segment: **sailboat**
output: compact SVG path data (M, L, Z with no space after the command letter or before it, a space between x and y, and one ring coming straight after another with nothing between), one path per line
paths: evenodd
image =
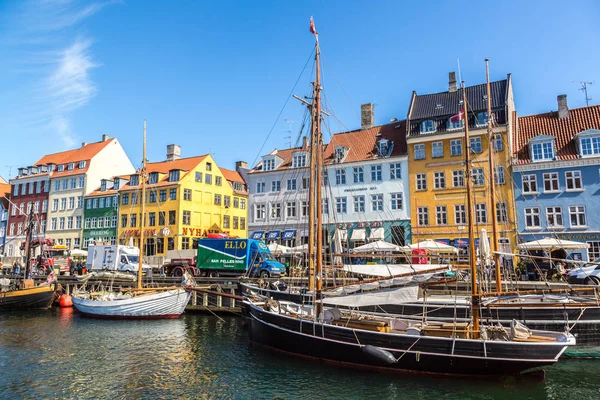
M154 319L177 318L183 313L192 293L184 288L192 284L191 277L188 273L184 274L182 283L183 287L151 288L142 288L143 249L140 253L136 288L131 290L119 293L109 292L95 293L80 291L74 293L72 298L74 307L82 314L93 317L123 319ZM142 195L141 199L142 215L145 216L145 190L146 178L146 121L144 121L143 159L142 168L140 172L142 185ZM141 218L140 243L143 248L145 217Z
M23 274L23 279L17 283L11 282L11 280L6 278L0 279L0 312L7 311L16 311L49 308L54 300L56 295L57 282L55 273L51 272L48 276L47 281L37 286L34 286L34 281L27 278L31 273L30 255L32 250L32 235L34 224L34 213L32 208L26 227L27 233L25 247L26 254Z
M567 347L575 344L575 338L569 333L534 331L515 321L509 330L500 326L480 326L479 313L480 302L477 282L474 249L470 249L470 259L472 282L471 321L467 323L442 323L413 321L393 316L377 316L325 306L319 300L307 306L291 302L260 298L246 298L243 302L244 314L248 320L248 332L252 343L289 354L336 365L372 370L401 371L475 376L517 374L555 363ZM320 85L320 52L317 32L311 17L310 30L316 41L316 79L314 83L311 110L311 151L309 201L309 231L308 254L310 270L310 285L317 299L321 299L322 285L321 195L320 191L322 155ZM473 216L468 206L470 245L474 246ZM471 171L467 150L466 170ZM470 195L471 183L468 179L467 190ZM468 140L468 125L464 135Z

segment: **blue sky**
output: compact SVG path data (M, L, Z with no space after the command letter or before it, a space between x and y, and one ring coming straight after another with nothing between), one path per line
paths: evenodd
M459 56L462 77L468 85L485 82L485 58L489 56L492 79L501 79L512 72L517 109L522 116L556 109L556 95L566 92L570 108L586 105L577 81L594 81L588 92L593 104L600 103L600 24L600 3L593 1L521 1L471 2L329 1L239 1L219 2L197 1L125 1L83 2L64 0L0 1L0 9L0 177L32 163L45 154L77 147L80 143L100 140L102 134L118 137L136 167L141 163L141 143L143 120L148 122L148 160L164 160L167 143L181 144L183 157L211 153L222 167L233 168L235 160L253 161L274 148L287 147L290 125L285 120L302 121L303 107L295 100L290 100L277 121L278 115L300 75L294 94L309 95L312 60L299 76L313 49L313 36L308 32L309 17L313 14L322 45L324 90L335 117L330 123L332 132L358 128L360 103L374 102L377 124L406 116L411 92L428 93L446 90L449 71L455 71ZM298 136L300 122L291 123L293 143Z

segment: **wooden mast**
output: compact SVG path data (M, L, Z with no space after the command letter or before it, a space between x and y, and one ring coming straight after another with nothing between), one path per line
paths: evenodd
M490 188L489 192L491 209L489 215L492 215L492 231L493 231L490 249L494 262L495 266L496 292L502 292L502 285L499 261L499 257L496 253L498 244L497 217L495 190L495 165L493 143L493 120L491 106L491 94L489 72L489 59L486 58L486 75L487 97L487 107L488 125L487 129L488 137L488 165L490 177Z
M145 202L146 168L146 120L144 120L143 139L143 157L142 166L140 174L141 184L141 195L142 193L141 202L140 229L140 252L138 269L137 284L137 288L140 289L142 288L143 260L144 250L144 233L145 225L144 221L145 213Z
M470 149L468 108L465 84L463 80L462 84L463 100L463 115L464 121L465 159L466 175L467 209L468 227L469 249L469 260L472 291L472 305L471 309L473 324L473 334L474 338L479 338L479 304L480 300L477 283L477 272L475 251L474 236L473 211L471 163L470 156L471 147Z

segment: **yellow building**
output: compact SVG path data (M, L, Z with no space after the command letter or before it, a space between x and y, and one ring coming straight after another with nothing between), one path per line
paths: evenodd
M407 138L409 157L409 170L412 235L413 243L425 239L433 239L459 248L462 262L468 253L468 239L466 201L464 117L461 112L463 95L462 89L457 89L454 73L450 73L449 91L421 96L413 92L407 123ZM473 195L473 207L476 243L481 229L486 228L490 242L493 238L492 218L497 218L498 250L506 251L514 249L516 230L512 175L510 168L514 106L510 74L507 79L491 83L491 104L493 123L493 157L495 168L494 179L490 173L488 161L488 139L487 90L485 84L466 88L468 106L469 138L472 163ZM492 210L489 190L493 178L495 182L495 192L496 209Z
M210 155L185 158L179 158L179 146L169 144L166 161L147 164L145 236L145 255L150 256L164 256L168 250L184 250L193 248L197 239L207 237L209 233L225 233L233 237L247 237L247 190L243 179L238 172L218 167ZM118 237L121 244L132 244L139 247L141 220L141 191L139 172L130 176L128 183L119 189L120 200ZM236 167L245 167L240 161Z

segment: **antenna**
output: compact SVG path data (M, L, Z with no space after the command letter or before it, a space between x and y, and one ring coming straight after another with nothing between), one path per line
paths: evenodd
M587 90L587 85L591 85L594 83L592 82L581 81L577 82L580 83L582 85L580 89L577 89L583 91L585 96L586 106L589 106L589 101L592 100L592 99L588 97Z
M288 139L286 141L287 144L288 142L288 148L291 148L292 146L292 140L291 142L292 134L292 125L293 123L297 123L299 121L294 120L286 119L284 121L289 124L289 128L286 132L288 133L288 136L285 136L284 139Z

